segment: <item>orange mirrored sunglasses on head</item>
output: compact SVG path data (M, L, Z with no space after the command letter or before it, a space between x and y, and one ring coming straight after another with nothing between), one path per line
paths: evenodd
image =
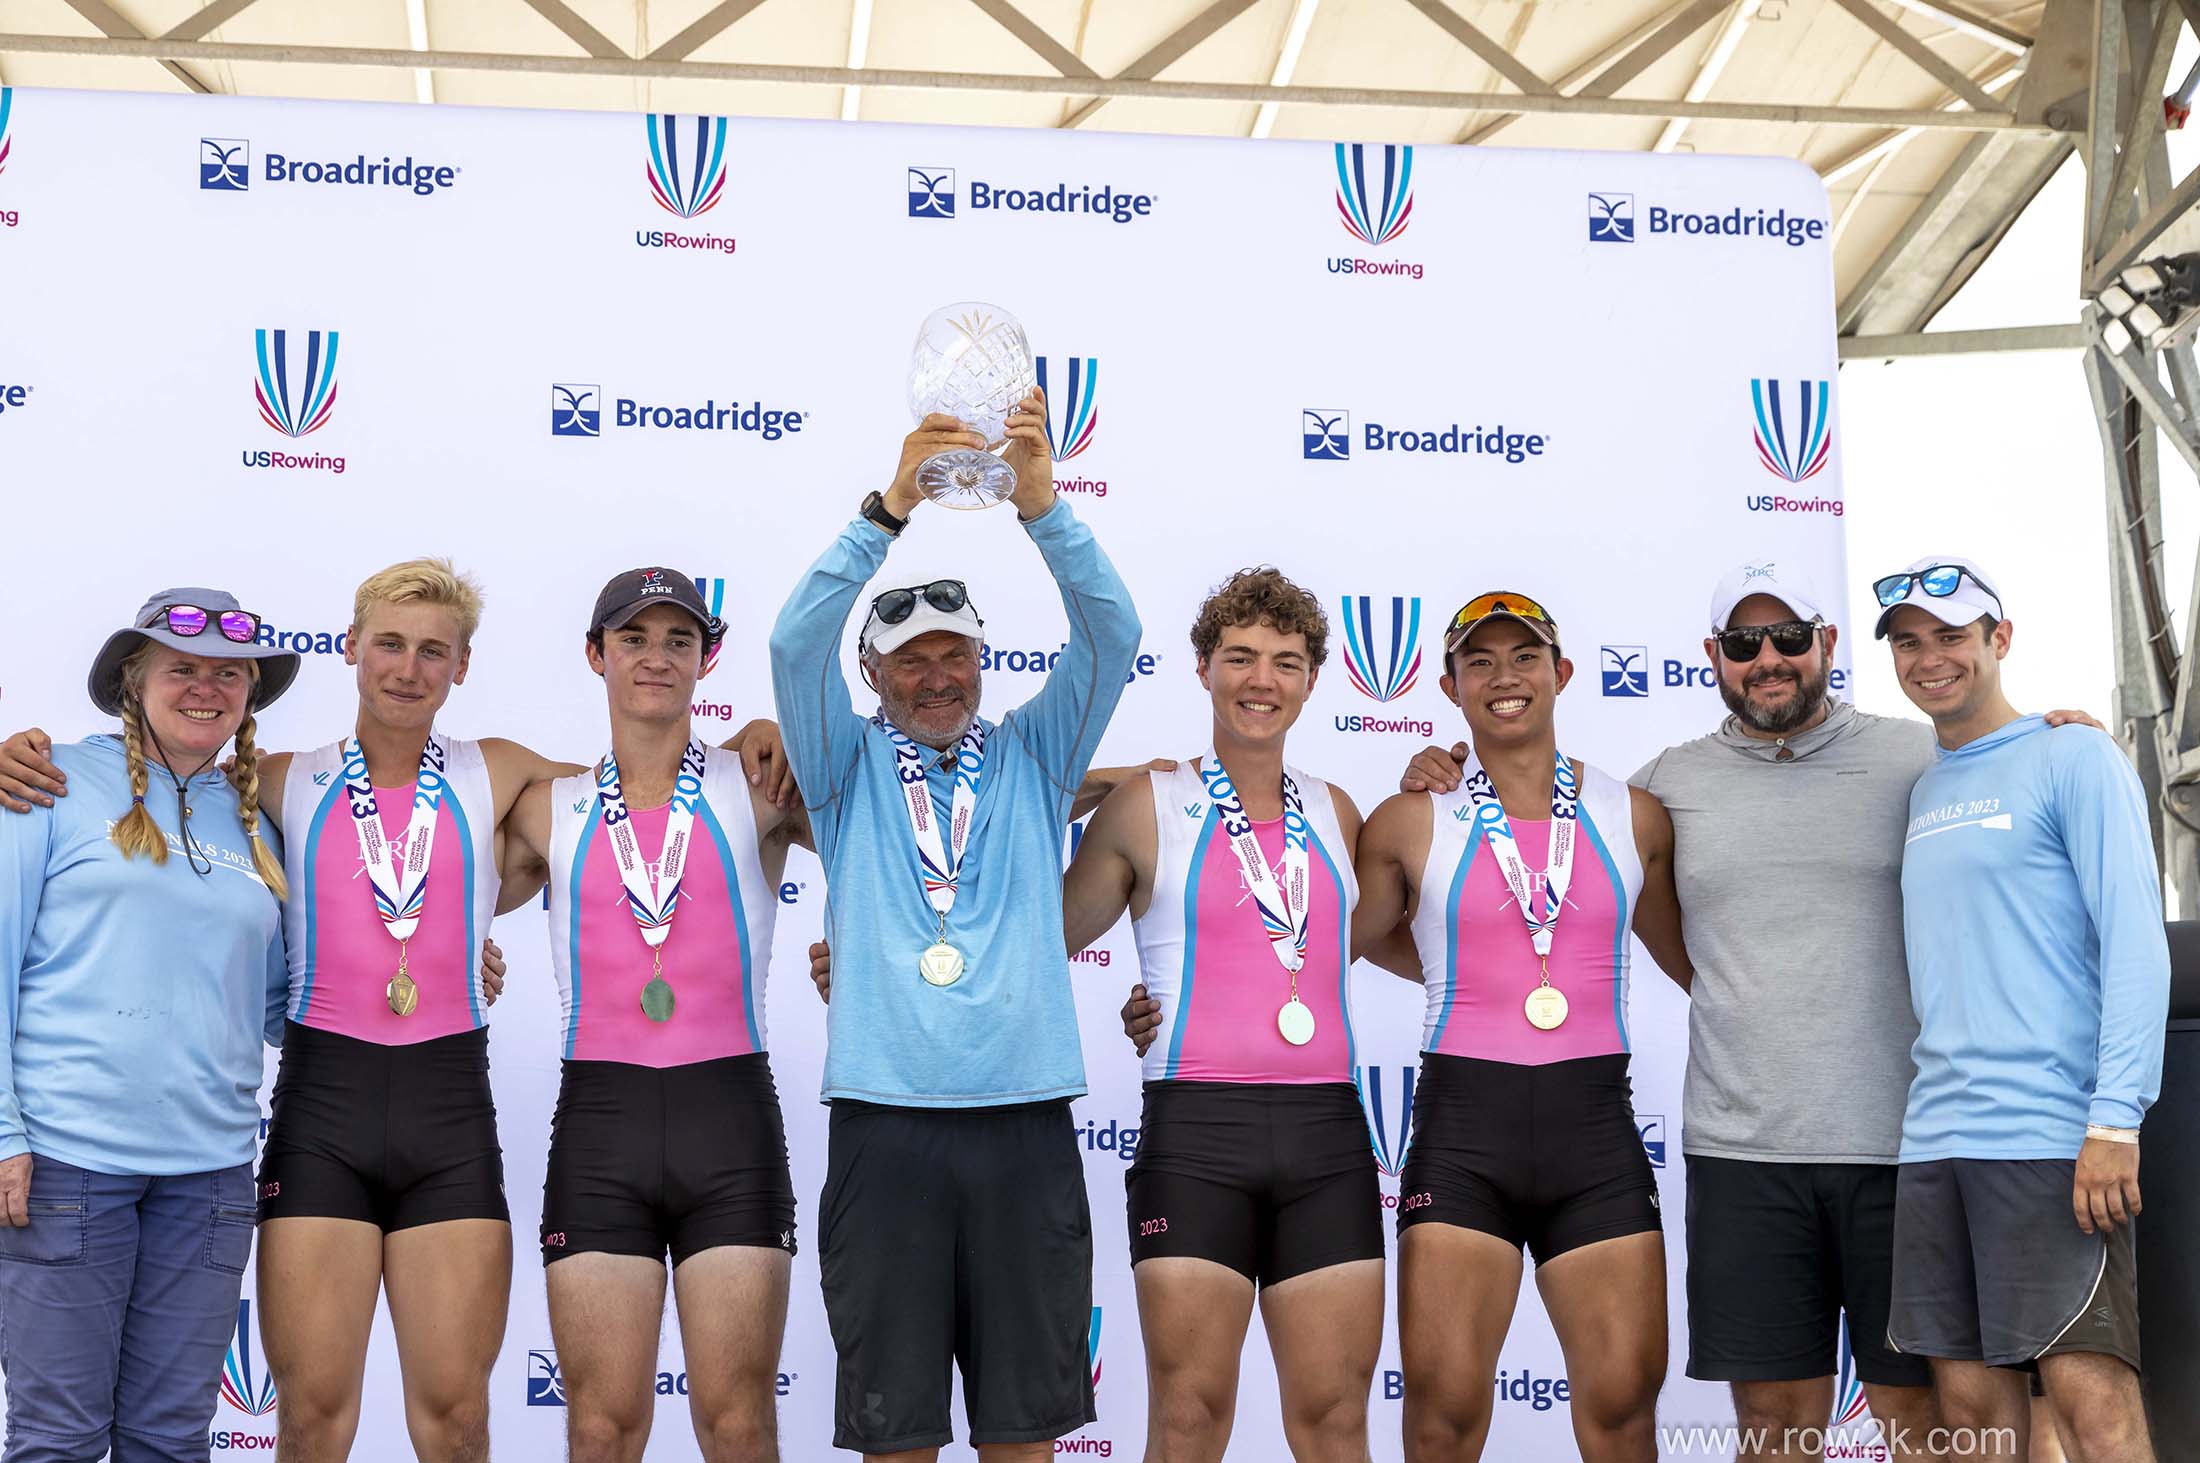
M1555 617L1536 601L1523 595L1509 592L1492 592L1476 596L1461 607L1451 620L1446 637L1448 643L1479 621L1492 615L1503 614L1543 624L1556 633Z

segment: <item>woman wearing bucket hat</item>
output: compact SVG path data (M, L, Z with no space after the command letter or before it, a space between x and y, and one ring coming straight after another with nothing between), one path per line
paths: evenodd
M203 1457L252 1235L262 1037L278 1037L287 981L280 922L284 866L258 808L254 715L291 685L299 657L257 644L258 618L220 590L162 590L100 648L87 680L92 701L123 728L54 751L79 795L0 822L0 1365L8 1378L6 1460ZM235 786L217 764L235 742Z

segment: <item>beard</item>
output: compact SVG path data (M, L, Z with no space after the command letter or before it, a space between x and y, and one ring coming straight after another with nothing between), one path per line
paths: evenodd
M958 703L942 703L926 709L921 722L915 701L898 698L881 689L881 705L889 721L918 743L943 751L954 748L976 718L980 687L974 683L970 693ZM951 712L955 715L951 729L943 728L942 723Z
M1745 675L1741 688L1732 687L1723 676L1719 678L1718 689L1727 708L1751 730L1777 737L1797 730L1817 716L1826 701L1827 673L1822 664L1807 674L1784 669L1777 671L1753 671ZM1777 684L1792 681L1797 690L1783 707L1768 709L1752 704L1748 694L1751 688Z

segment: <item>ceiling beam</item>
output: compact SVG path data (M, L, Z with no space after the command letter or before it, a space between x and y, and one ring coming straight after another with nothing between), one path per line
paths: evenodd
M626 59L626 52L561 0L521 0L524 4L548 21L590 56L599 60Z
M2009 54L2021 57L2032 47L2032 39L1986 16L1950 0L1893 0L1899 7L1938 20L1956 31Z
M1009 0L971 0L974 4L1064 76L1094 77L1098 75L1069 48L1056 41L1046 30L1028 17Z
M165 38L184 40L201 39L253 4L256 0L213 0L198 11L164 33Z
M69 6L111 41L125 41L144 38L144 32L121 15L103 0L67 0ZM146 57L158 61L161 66L188 89L201 94L210 94L217 90L174 58Z
M762 4L764 0L724 0L649 53L649 59L659 61L675 61L684 59L716 37Z
M1525 94L1555 94L1554 88L1516 58L1504 47L1460 16L1443 0L1407 0L1411 5Z
M1216 0L1115 76L1113 80L1149 81L1253 4L1255 0ZM1077 128L1119 93L1103 92L1075 110L1061 125L1065 129Z
M1837 342L1839 360L1885 360L1910 357L2086 348L2091 339L2084 325L2074 323L1869 336L1843 336Z
M1876 8L1871 0L1836 0L1840 6L1948 89L1975 109L1992 111L2000 105L1965 74Z
M1685 0L1666 14L1655 16L1634 31L1561 76L1555 86L1559 93L1589 97L1609 96L1680 44L1687 36L1721 10L1728 0ZM1522 118L1522 113L1509 111L1458 137L1460 143L1480 145ZM1572 89L1586 79L1590 81L1577 92Z
M2045 122L2020 122L2012 113L1870 108L1804 104L1686 101L1381 88L1172 81L1123 76L1083 78L881 68L849 68L738 62L679 61L359 47L257 44L0 33L0 54L72 55L104 58L444 70L501 73L702 80L724 83L874 87L1062 96L1093 95L1178 101L1366 107L1427 111L1477 111L1883 128L1906 127L1961 133L2007 133L2052 136L2068 131Z

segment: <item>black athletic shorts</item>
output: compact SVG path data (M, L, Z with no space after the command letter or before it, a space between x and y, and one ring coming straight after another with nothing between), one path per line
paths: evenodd
M329 1217L371 1222L386 1232L457 1219L509 1220L488 1066L486 1027L411 1044L387 1046L287 1021L268 1134L258 1175L258 1218Z
M1895 1256L1888 1340L1902 1352L2033 1370L2041 1356L2075 1352L2110 1354L2139 1369L2140 1349L2133 1224L2088 1235L2078 1228L2073 1212L2074 1160L1948 1160L1901 1164L1894 1226Z
M545 1263L588 1251L670 1259L675 1267L700 1251L719 1246L753 1246L795 1252L795 1208L781 1112L767 1054L761 1052L663 1068L601 1060L565 1060L546 1175L540 1241Z
M1589 1243L1663 1229L1656 1184L1632 1110L1626 1053L1526 1065L1423 1052L1414 1101L1412 1137L1400 1181L1399 1232L1420 1223L1446 1223L1485 1232L1516 1246L1526 1245L1539 1263Z
M971 1445L1041 1442L1062 1437L1096 1420L1088 1348L1091 1307L1091 1234L1083 1168L1067 1100L1002 1107L917 1110L840 1100L832 1105L827 1173L818 1218L823 1295L837 1354L834 1445L840 1449L885 1454L952 1442L950 1368L960 1367Z
M1896 1166L1892 1164L1749 1161L1691 1155L1686 1158L1686 1222L1689 1349L1687 1376L1710 1381L1786 1381L1835 1375L1840 1321L1845 1311L1858 1378L1874 1385L1920 1387L1932 1384L1929 1362L1895 1352L1885 1344L1895 1248Z
M1125 1181L1132 1264L1158 1256L1214 1260L1265 1286L1346 1261L1384 1258L1384 1237L1377 1167L1357 1089L1349 1083L1294 1085L1165 1080L1145 1083L1139 1151Z

